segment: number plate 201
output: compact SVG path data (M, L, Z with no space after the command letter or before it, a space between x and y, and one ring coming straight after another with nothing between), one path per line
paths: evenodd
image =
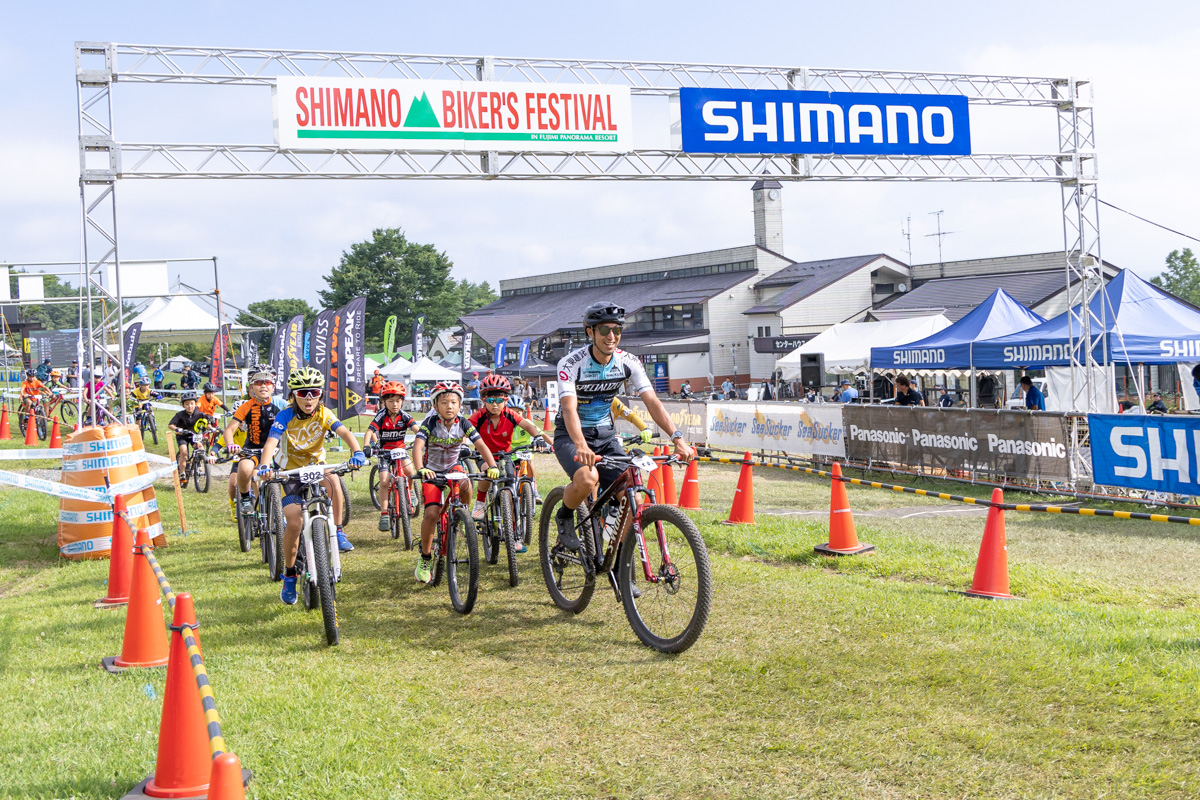
M305 484L316 484L321 482L324 477L324 465L313 465L301 468L298 474L299 480Z

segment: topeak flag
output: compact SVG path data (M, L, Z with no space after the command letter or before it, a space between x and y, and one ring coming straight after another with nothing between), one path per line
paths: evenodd
M337 311L334 340L336 363L339 374L337 416L343 420L360 414L365 408L366 383L365 368L365 297L358 297ZM332 380L329 393L333 392Z

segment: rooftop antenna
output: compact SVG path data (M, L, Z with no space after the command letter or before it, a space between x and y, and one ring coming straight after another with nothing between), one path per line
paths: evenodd
M912 261L911 228L911 215L906 217L905 223L902 223L901 234L905 237L907 244L907 262L911 267Z
M933 234L927 234L926 238L932 237L936 236L938 245L938 261L940 269L939 271L941 276L944 277L944 264L942 254L942 245L944 237L950 235L955 232L943 232L941 229L941 216L945 210L938 210L939 211L929 213L937 217L937 232Z

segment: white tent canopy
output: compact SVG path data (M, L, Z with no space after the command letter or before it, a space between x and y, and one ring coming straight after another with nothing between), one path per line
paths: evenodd
M461 377L458 371L446 368L441 366L427 357L423 357L412 365L405 377L412 382L456 381Z
M393 379L405 378L412 367L412 362L401 356L397 356L393 361L384 366L380 367L381 374L386 378Z
M198 305L188 296L174 295L167 298L154 298L136 318L125 323L126 327L137 322L142 323L141 340L147 341L173 343L184 342L212 342L219 324L216 315ZM240 340L240 333L250 329L245 326L232 324L230 330L233 341Z
M826 373L858 373L870 368L870 348L885 345L898 345L920 340L949 326L951 321L941 314L876 322L838 323L777 361L776 365L785 380L800 379L802 355L823 353Z

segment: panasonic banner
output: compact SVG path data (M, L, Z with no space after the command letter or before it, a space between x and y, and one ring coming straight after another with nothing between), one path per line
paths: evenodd
M870 93L702 88L680 88L680 122L683 151L701 153L828 154L853 155L968 155L972 152L967 97L955 95L881 94Z
M1068 421L1065 415L1016 411L992 411L853 404L845 407L847 454L852 461L949 470L972 470L1007 476L1066 480L1071 478Z
M707 444L712 447L740 450L757 450L780 451L790 454L846 457L846 450L841 405L831 404L823 406L792 403L708 403L706 425Z
M1174 416L1088 415L1094 483L1098 484L1186 495L1200 494L1200 420L1189 417Z

